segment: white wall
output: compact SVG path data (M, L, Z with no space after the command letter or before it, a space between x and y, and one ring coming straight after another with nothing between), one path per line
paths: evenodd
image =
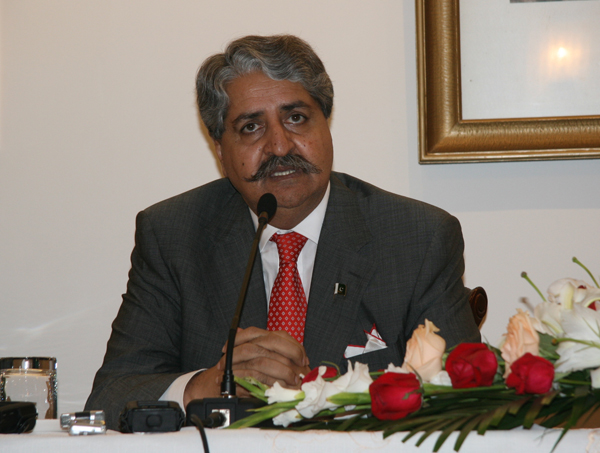
M417 159L417 126L414 0L375 0L235 1L181 0L0 0L0 356L51 355L59 357L59 412L81 409L103 356L105 345L125 287L133 239L135 214L148 205L219 177L218 167L199 124L194 103L194 75L201 62L233 38L248 34L294 33L308 40L323 58L337 90L332 125L336 152L335 169L356 175L386 189L436 204L456 215L462 222L466 242L467 286L484 285L492 303L482 333L495 344L522 296L535 300L535 294L519 276L526 269L543 288L562 276L586 277L569 261L573 254L600 273L600 202L598 186L600 160L419 166Z

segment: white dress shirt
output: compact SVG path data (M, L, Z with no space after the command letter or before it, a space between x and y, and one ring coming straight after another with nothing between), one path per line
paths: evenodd
M298 258L297 265L304 291L308 301L318 242L328 203L330 192L330 185L328 184L325 195L318 206L299 224L291 230L281 230L267 224L263 232L259 245L260 249L267 303L269 303L271 291L279 269L279 256L276 243L269 239L276 233L283 234L294 231L305 236L307 240ZM162 395L159 400L176 401L185 410L183 399L184 392L188 382L197 374L206 369L202 369L185 374L176 379ZM258 216L249 210L256 230L258 224Z

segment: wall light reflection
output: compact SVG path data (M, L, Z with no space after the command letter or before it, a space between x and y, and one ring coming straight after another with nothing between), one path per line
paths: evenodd
M550 83L566 79L579 79L587 74L589 62L584 56L589 53L588 46L584 40L574 36L568 38L558 39L553 42L547 43L546 48L542 53L541 77Z
M563 47L559 47L559 48L557 51L557 57L560 59L565 58L568 54L568 50Z

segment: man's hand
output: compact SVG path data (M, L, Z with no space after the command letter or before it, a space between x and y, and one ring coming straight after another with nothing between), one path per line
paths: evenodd
M301 381L300 373L306 375L310 370L309 361L303 346L286 332L282 331L273 332L253 327L245 329L239 329L236 336L232 363L235 376L240 377L250 376L267 385L273 385L277 380L283 387L294 388L299 388ZM220 396L220 385L222 380L225 364L225 355L219 362L211 368L194 376L187 385L184 394L184 406L194 399ZM248 395L247 391L238 386L237 390L238 396L244 397ZM225 344L222 353L227 349Z

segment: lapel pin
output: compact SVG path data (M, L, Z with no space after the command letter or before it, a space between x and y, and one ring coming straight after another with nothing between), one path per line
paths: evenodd
M336 283L335 286L334 291L334 295L338 295L345 296L346 294L346 285L342 283Z

